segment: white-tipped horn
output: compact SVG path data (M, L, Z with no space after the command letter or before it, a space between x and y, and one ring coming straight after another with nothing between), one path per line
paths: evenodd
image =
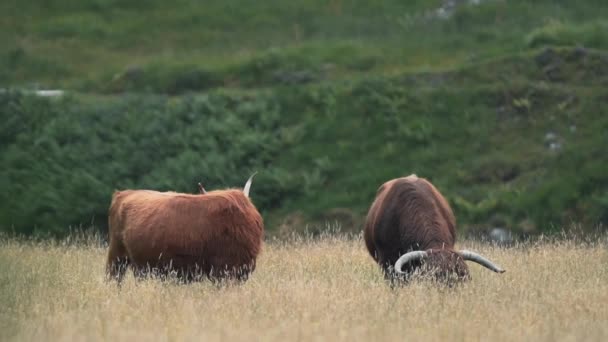
M253 177L257 174L257 171L253 173L247 181L244 187L243 192L246 197L249 197L249 192L250 190Z
M406 264L412 261L426 258L429 254L425 251L413 251L405 254L400 257L395 263L394 268L396 273L399 274L403 274L402 267Z
M484 257L474 252L466 250L461 250L463 251L459 251L459 253L465 261L466 260L467 260L475 262L493 271L498 273L502 273L506 271L500 267Z

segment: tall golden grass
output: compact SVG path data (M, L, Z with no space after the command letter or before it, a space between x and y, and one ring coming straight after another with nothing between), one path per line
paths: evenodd
M287 242L266 242L257 269L244 285L215 286L207 282L184 285L156 280L137 281L129 276L121 288L104 282L105 248L96 243L74 244L27 242L7 238L0 242L0 341L31 341L289 341L449 340L460 341L608 341L608 242L604 236L585 243L572 240L530 242L509 248L499 248L473 241L462 241L459 246L480 251L508 270L501 276L470 263L473 280L455 288L445 288L426 281L417 281L406 287L392 289L385 283L379 270L367 253L360 238L326 236L318 239L293 239Z

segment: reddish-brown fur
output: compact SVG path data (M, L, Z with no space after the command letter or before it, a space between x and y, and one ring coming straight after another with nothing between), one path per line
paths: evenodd
M456 241L456 223L454 215L448 203L435 187L425 179L413 175L387 181L378 189L376 197L369 210L364 229L364 238L368 251L374 259L383 269L388 279L395 279L392 267L401 255L414 250L425 250L430 254L425 263L425 270L433 269L436 276L443 278L449 275L455 275L459 278L468 278L468 268L458 253L454 251L454 245ZM411 274L423 264L419 260L404 266L404 272Z
M196 195L171 192L161 192L145 190L128 190L115 192L109 210L109 250L107 262L107 275L120 281L129 265L137 276L146 274L150 271L164 275L173 272L186 281L195 279L200 275L206 275L213 279L226 277L244 280L255 269L257 256L260 252L264 232L263 220L256 208L241 190L231 189Z

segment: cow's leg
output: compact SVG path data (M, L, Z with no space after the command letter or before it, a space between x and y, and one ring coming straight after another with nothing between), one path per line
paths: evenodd
M127 268L129 264L129 258L126 249L122 243L123 242L116 240L118 239L111 238L110 243L106 267L106 280L116 280L120 284L126 272Z

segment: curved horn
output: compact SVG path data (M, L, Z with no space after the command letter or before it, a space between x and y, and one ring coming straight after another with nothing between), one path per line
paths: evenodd
M243 191L245 196L248 197L249 197L249 193L253 177L257 174L257 171L253 173L247 181L244 187Z
M506 271L505 270L491 262L491 261L480 255L474 252L466 250L461 250L463 251L459 251L459 253L465 261L466 260L467 260L475 262L493 271L498 273L502 273Z
M402 270L403 265L415 260L418 260L426 258L429 254L425 251L413 251L405 254L400 257L395 263L394 268L397 274L405 274Z

